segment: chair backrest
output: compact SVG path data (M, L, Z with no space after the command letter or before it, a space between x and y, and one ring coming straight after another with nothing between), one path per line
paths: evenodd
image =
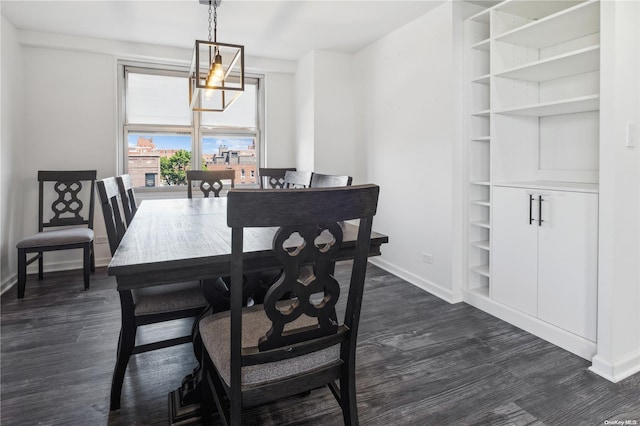
M229 192L227 206L227 223L232 229L231 288L231 387L240 385L240 365L250 365L287 359L319 350L341 343L343 356L347 357L354 353L370 242L372 219L376 212L379 189L377 185L361 185L352 187L299 190L261 190L237 189ZM241 348L243 261L243 232L246 227L279 227L273 240L272 249L284 272L282 278L268 290L263 306L272 328L250 348ZM343 221L359 218L359 225L345 313L342 324L338 323L335 307L340 295L340 285L332 275L336 252L340 249L343 239ZM291 323L304 314L317 319L317 325L297 328ZM300 274L311 262L314 273L309 280L299 281ZM286 294L295 295L293 299L281 299ZM319 294L321 302L312 297Z
M111 255L113 255L118 247L126 231L126 227L122 219L118 202L118 198L119 192L115 177L110 177L96 181L97 190L101 205L110 248Z
M321 188L338 187L351 186L352 180L351 176L330 175L315 173L314 172L311 179L310 188Z
M311 182L312 172L304 171L286 171L284 179L284 188L288 189L301 188L308 188Z
M231 180L230 188L234 188L235 176L235 170L231 169L227 169L225 170L187 170L186 173L188 189L188 198L192 198L192 187L194 181L200 181L199 187L205 198L208 198L211 192L213 192L215 197L219 197L220 193L224 186L222 180Z
M129 174L125 174L117 177L116 176L116 180L118 187L122 203L123 212L127 226L130 224L137 210L137 205L135 195L131 178Z
M288 171L296 171L296 168L259 168L259 178L260 188L264 189L267 188L276 189L280 189L284 188L284 183L285 173Z
M94 196L94 188L97 170L86 170L84 171L38 171L39 191L39 231L43 232L44 228L61 226L80 225L86 225L93 230L95 194ZM44 206L45 198L49 198L46 193L51 185L57 195L50 207L52 216L45 218ZM89 199L89 205L86 209L83 200ZM83 182L90 185L83 187Z

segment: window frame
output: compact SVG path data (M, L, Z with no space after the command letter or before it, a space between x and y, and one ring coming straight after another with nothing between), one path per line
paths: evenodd
M245 74L245 84L256 84L256 128L250 128L219 126L201 126L201 112L192 111L191 125L167 125L126 123L126 74L132 72L146 74L185 77L185 90L187 90L189 68L186 66L156 63L147 63L121 60L117 62L118 94L118 124L117 162L116 166L117 174L128 174L128 134L134 132L182 133L191 135L191 152L192 158L201 158L204 153L202 142L204 137L228 136L249 137L256 139L256 168L264 167L264 125L265 110L264 75L258 74ZM184 192L186 187L181 185L180 186L136 187L136 192L158 194L167 193Z

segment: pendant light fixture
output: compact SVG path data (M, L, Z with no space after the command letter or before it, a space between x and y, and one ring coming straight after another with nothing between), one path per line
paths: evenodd
M189 81L189 96L190 108L195 111L214 112L221 112L226 110L238 97L244 90L244 46L240 45L221 43L217 42L217 10L222 0L199 0L201 4L208 5L209 18L208 41L196 40L190 68ZM212 22L213 24L213 40L212 37Z

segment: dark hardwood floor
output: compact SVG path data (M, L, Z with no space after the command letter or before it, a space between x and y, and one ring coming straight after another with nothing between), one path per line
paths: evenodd
M615 385L588 371L588 362L463 303L451 305L374 266L370 266L362 314L357 362L358 409L362 425L604 425L606 420L630 421L626 425L640 425L640 373ZM14 287L1 297L1 402L0 421L2 425L166 425L168 416L167 395L196 364L192 349L187 345L136 355L130 361L123 390L121 411L109 413L109 393L120 321L120 308L114 280L101 267L92 278L91 289L84 292L81 271L48 273L42 283L34 276L29 276L25 298L17 301ZM339 425L343 423L337 404L327 389L319 389L304 397L296 397L247 411L243 422L248 425ZM161 331L156 327L139 334L142 339ZM191 327L183 321L174 324L176 331ZM338 265L337 274L343 273L344 265Z

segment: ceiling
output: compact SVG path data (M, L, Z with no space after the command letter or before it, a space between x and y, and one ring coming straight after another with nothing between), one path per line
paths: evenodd
M444 2L440 0L344 0L340 1L308 0L223 0L218 10L218 41L245 45L245 55L278 59L297 60L312 50L325 50L352 54ZM191 49L195 39L207 40L208 36L208 7L195 0L146 1L142 0L86 1L11 1L1 0L1 13L18 29L68 35L153 44Z

